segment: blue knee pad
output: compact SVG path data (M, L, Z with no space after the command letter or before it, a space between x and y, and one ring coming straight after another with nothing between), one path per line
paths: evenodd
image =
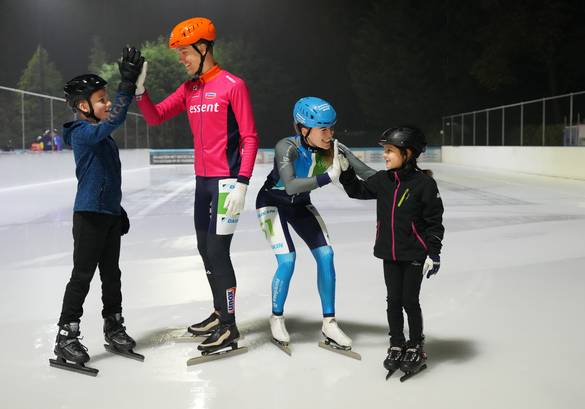
M282 254L276 254L278 266L272 281L272 312L276 315L282 315L289 288L289 285L293 274L296 255L295 251L290 253Z
M318 287L319 293L321 300L323 315L325 317L330 317L335 316L335 284L336 278L333 260L333 250L331 246L322 246L312 250L312 253L317 263Z

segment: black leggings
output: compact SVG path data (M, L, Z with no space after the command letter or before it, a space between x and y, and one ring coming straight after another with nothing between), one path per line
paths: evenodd
M213 296L214 309L220 313L220 322L225 323L235 323L235 306L236 278L230 256L230 247L238 218L231 218L226 215L222 204L227 194L225 190L229 190L227 185L235 183L235 179L225 178L202 177L196 176L194 211L194 219L197 241L197 247L206 269L207 277Z
M79 322L83 312L83 304L89 291L91 281L97 267L99 266L102 287L103 317L109 316L122 311L121 280L120 282L121 273L118 265L120 252L120 216L87 212L75 212L73 216L73 234L74 242L73 261L74 265L70 280L65 291L59 325L75 322Z
M419 302L419 297L423 274L422 275L423 262L415 261L400 261L396 262L384 260L383 264L385 281L387 289L387 315L390 332L389 333L391 346L400 346L406 343L403 330L404 326L403 307L406 312L408 319L410 341L413 343L421 343L424 341L422 312Z

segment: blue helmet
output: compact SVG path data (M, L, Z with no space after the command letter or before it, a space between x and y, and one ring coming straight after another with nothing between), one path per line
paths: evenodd
M332 105L323 99L316 97L303 97L296 102L293 111L293 117L295 124L300 124L308 128L328 128L334 126L336 122L336 112Z

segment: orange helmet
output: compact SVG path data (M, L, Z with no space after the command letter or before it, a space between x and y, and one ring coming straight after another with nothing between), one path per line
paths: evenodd
M216 33L214 25L212 21L206 18L200 17L196 17L183 21L175 26L172 31L169 40L169 48L175 48L193 45L201 40L205 40L212 43L216 37Z

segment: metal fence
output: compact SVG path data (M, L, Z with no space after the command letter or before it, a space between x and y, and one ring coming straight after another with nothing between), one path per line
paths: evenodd
M64 103L66 99L0 86L0 150L38 150L43 135L48 131L53 135L61 133L62 124L76 118L71 109ZM150 148L150 132L142 115L132 112L128 112L128 116L123 126L116 130L113 135L117 138L119 148Z
M445 116L442 119L442 128L441 132L443 145L498 146L556 146L585 145L585 91L581 91L557 96L538 99L474 111Z

